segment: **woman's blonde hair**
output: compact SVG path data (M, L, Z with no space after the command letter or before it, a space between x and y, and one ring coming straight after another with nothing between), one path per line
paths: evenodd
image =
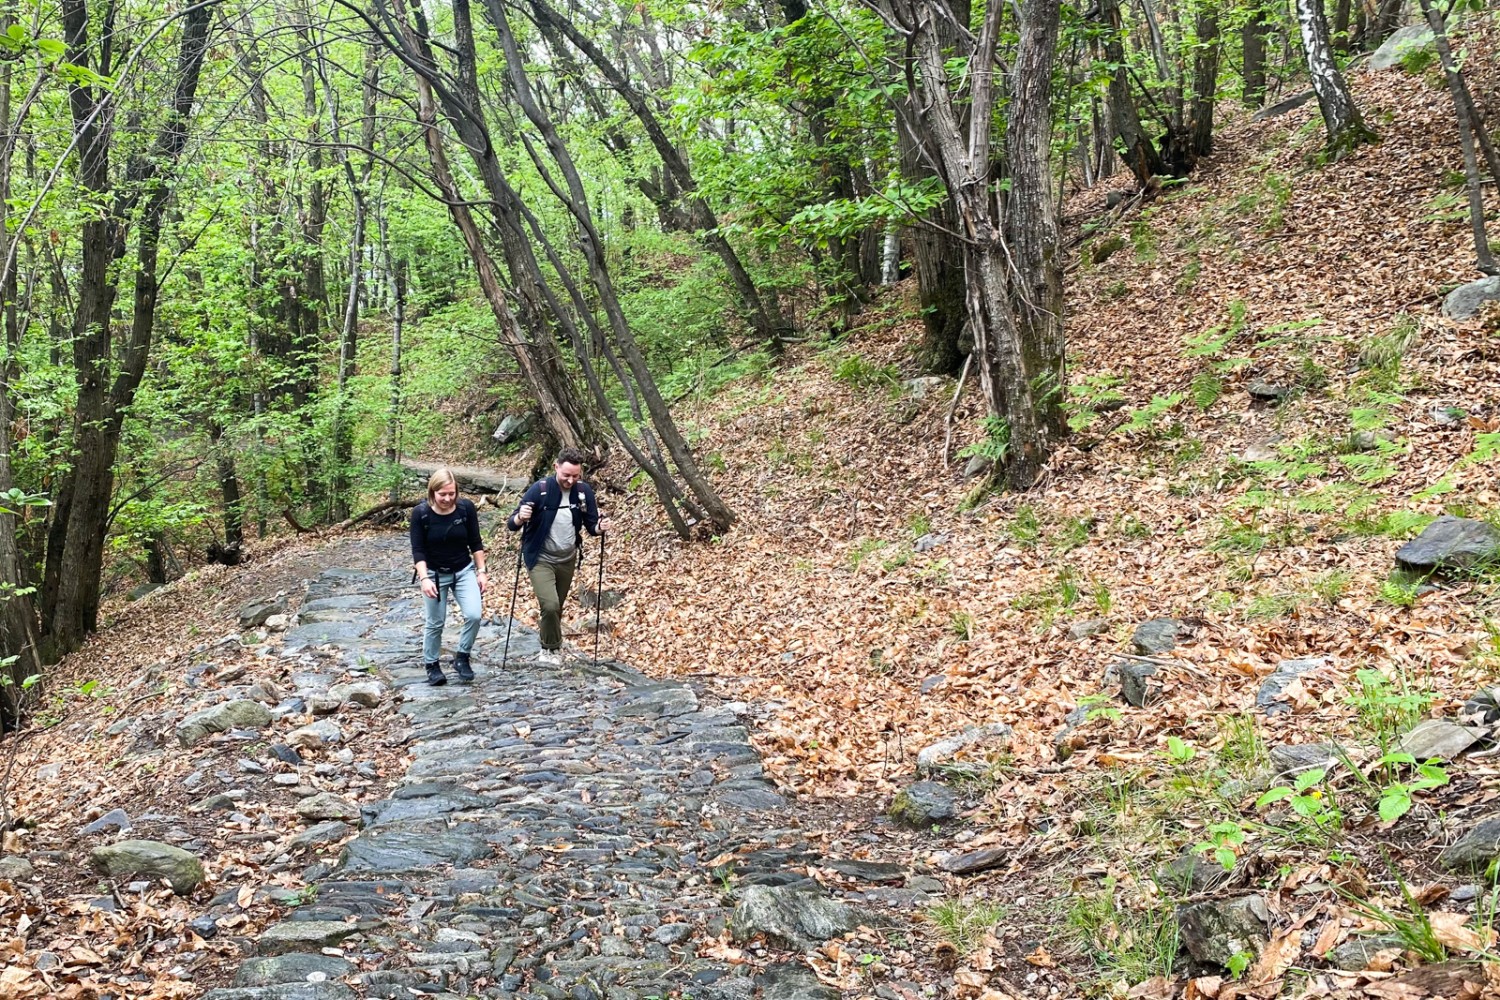
M433 500L438 489L445 485L452 484L456 485L456 479L451 471L445 467L439 467L433 472L428 481L427 490L427 495L429 503Z

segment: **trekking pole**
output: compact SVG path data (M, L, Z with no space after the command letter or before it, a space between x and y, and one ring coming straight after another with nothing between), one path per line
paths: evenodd
M599 641L602 616L604 559L606 535L601 533L599 537L600 551L598 557L599 566L598 571L598 580L596 590L594 661L594 667L597 671L599 658Z
M518 534L516 565L514 574L512 596L510 602L505 643L502 657L501 670L505 668L508 657L508 652L514 620L514 614L517 597L519 579L522 562L523 545L522 540L524 532Z

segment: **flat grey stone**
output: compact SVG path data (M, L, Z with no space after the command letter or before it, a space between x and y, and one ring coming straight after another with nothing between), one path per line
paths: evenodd
M999 722L982 725L970 726L954 736L943 739L922 749L917 755L917 771L925 775L948 761L960 751L981 742L1009 740L1012 730L1008 725Z
M240 629L253 629L265 625L271 616L287 613L288 605L285 595L279 595L273 598L253 600L242 605L239 610Z
M1089 619L1076 622L1070 626L1067 632L1067 637L1073 641L1078 641L1089 637L1107 632L1110 628L1107 619L1099 619Z
M337 820L347 822L353 822L361 816L359 807L340 797L328 792L322 792L301 800L295 807L297 814L303 818L315 821Z
M1392 934L1375 935L1354 937L1328 952L1324 959L1334 968L1350 972L1358 972L1367 969L1380 952L1387 952L1393 949L1399 952L1404 951L1406 946L1399 936Z
M201 1000L355 1000L356 995L351 988L343 984L320 982L316 983L300 983L253 987L236 987L215 989L204 994Z
M1441 573L1470 569L1480 565L1500 561L1500 531L1487 522L1444 514L1435 520L1416 537L1397 550L1395 558L1399 567L1413 573Z
M1272 767L1279 774L1293 774L1318 768L1329 769L1341 763L1342 749L1336 744L1318 743L1314 744L1285 744L1271 747L1267 753Z
M1281 661L1273 672L1266 677L1257 693L1256 707L1269 716L1292 711L1294 706L1282 697L1286 689L1296 676L1326 666L1329 661L1324 658L1306 658L1302 659Z
M1397 750L1410 754L1420 763L1433 758L1446 761L1451 760L1467 750L1487 734L1487 730L1457 724L1445 719L1427 719L1402 735Z
M1178 620L1170 618L1161 618L1147 621L1139 625L1135 630L1132 637L1132 645L1135 653L1144 656L1154 656L1169 652L1176 647L1182 624Z
M273 956L296 952L316 952L325 947L335 947L347 937L359 931L356 925L340 921L320 920L286 920L264 929L256 941L256 947L259 954Z
M469 825L442 832L421 832L396 829L363 833L345 846L340 866L345 872L402 872L448 865L465 865L492 856L493 850L484 838L484 830Z
M252 700L241 699L221 703L187 715L178 726L177 735L180 745L185 748L192 747L209 736L235 729L257 729L269 725L272 720L271 714L264 705Z
M952 874L967 875L994 868L1006 862L1014 853L1013 849L998 847L980 849L951 856L939 862L939 867Z
M694 929L693 924L683 923L663 924L655 930L651 936L654 941L663 945L670 946L681 944L693 935Z
M362 812L366 827L372 828L482 808L491 804L487 799L468 791L450 786L439 786L444 789L438 793L416 797L404 797L378 801L364 806Z
M1158 694L1158 685L1153 681L1158 671L1156 664L1122 660L1117 665L1120 678L1122 696L1127 703L1135 707L1145 707Z
M0 880L15 882L29 880L34 874L33 866L26 858L16 855L0 856Z
M847 877L869 882L881 883L902 881L906 874L906 867L899 864L859 860L831 859L824 859L820 866L831 869Z
M250 987L307 982L309 974L318 973L330 979L338 979L352 972L355 966L343 958L315 953L296 952L283 955L250 958L239 967L234 978L234 986Z
M1384 41L1370 57L1368 67L1372 70L1387 70L1398 66L1408 52L1434 48L1435 38L1430 28L1424 24L1412 24L1397 29Z
M127 813L122 809L117 808L106 813L82 828L79 833L86 836L113 830L127 830L132 828L132 823Z
M772 965L754 978L755 985L759 990L761 1000L838 1000L842 995L839 990L822 983L812 970L800 964L788 962Z
M287 843L287 847L292 850L299 850L340 842L354 832L353 828L344 822L331 821L316 824L292 837Z

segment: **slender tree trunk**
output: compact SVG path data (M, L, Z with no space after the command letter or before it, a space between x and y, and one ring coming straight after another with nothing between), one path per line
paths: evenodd
M1118 0L1100 0L1099 8L1106 27L1104 44L1107 58L1114 68L1109 82L1109 104L1113 132L1125 146L1121 156L1142 187L1147 186L1153 177L1166 173L1166 167L1156 147L1143 127L1131 88L1128 64L1124 46L1124 30Z
M1367 49L1374 50L1395 31L1400 22L1405 0L1379 0L1375 15L1370 22L1363 41Z
M400 482L396 470L399 464L401 448L402 364L402 339L404 330L407 277L407 265L405 259L397 259L389 263L393 288L391 378L391 392L388 422L386 457L388 465L392 471L389 498L393 501L400 498Z
M1242 30L1243 72L1242 104L1250 108L1259 108L1265 101L1267 86L1266 62L1267 56L1267 39L1270 27L1266 12L1258 0L1252 0L1253 5L1247 21Z
M1457 119L1461 149L1463 154L1477 269L1488 276L1500 273L1488 242L1486 230L1482 178L1477 155L1475 136L1483 132L1483 119L1476 119L1466 82L1453 57L1442 16L1433 6L1430 0L1418 0L1433 36ZM1490 163L1493 178L1495 165Z
M1311 80L1323 117L1328 138L1328 154L1337 160L1362 143L1377 141L1375 133L1367 127L1341 73L1334 60L1321 0L1296 0L1296 12Z

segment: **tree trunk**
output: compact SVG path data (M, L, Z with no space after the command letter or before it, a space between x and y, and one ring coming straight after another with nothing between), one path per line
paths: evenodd
M1215 0L1204 0L1199 8L1195 27L1196 45L1194 52L1194 79L1188 126L1191 153L1195 159L1209 155L1212 149L1214 121L1214 109L1216 104L1220 42L1217 5Z
M48 642L56 653L74 650L97 624L104 542L122 421L144 374L155 321L158 253L165 205L171 190L171 172L184 148L208 38L213 8L199 5L185 12L171 112L150 153L133 157L108 218L91 217L82 227L83 254L74 324L73 361L78 390L73 423L74 463L62 478L49 545L43 591L43 614ZM112 99L76 82L70 85L70 103L79 140L79 183L101 202L109 197L110 114L98 113L101 104ZM117 352L112 350L111 311L117 293L109 262L124 254L127 228L138 212L134 294L130 330ZM62 0L70 62L89 64L89 16L85 0ZM108 51L113 27L106 24L100 52ZM107 386L111 357L117 353L113 382ZM102 75L108 75L107 57L99 59Z
M1362 41L1367 49L1372 51L1380 46L1396 29L1400 22L1405 0L1379 0L1374 17L1370 20L1368 28Z
M1142 187L1146 187L1153 177L1167 173L1164 161L1143 126L1131 88L1127 58L1124 47L1124 30L1118 0L1100 0L1099 8L1106 27L1104 44L1107 59L1114 68L1109 83L1109 102L1112 130L1125 147L1121 156Z
M1487 239L1483 193L1483 179L1479 168L1475 136L1483 133L1483 122L1474 111L1466 82L1453 57L1442 16L1432 5L1431 0L1418 0L1433 36L1457 119L1461 149L1463 154L1477 269L1488 276L1500 273ZM1494 176L1495 164L1491 162L1492 177L1500 181L1500 176Z
M402 339L404 330L407 275L405 259L397 259L389 263L393 288L391 375L391 391L386 453L388 465L394 470L399 463L401 448L400 435L402 395ZM389 500L396 501L400 495L400 478L392 470Z
M1323 117L1328 138L1327 152L1331 158L1338 159L1363 143L1376 141L1377 137L1366 125L1341 73L1334 62L1327 24L1321 0L1296 0L1296 12L1311 80Z
M1270 27L1264 8L1256 0L1252 0L1253 5L1247 21L1242 30L1243 66L1243 79L1242 102L1247 108L1261 108L1266 96L1267 86L1266 60L1267 56L1267 39Z

